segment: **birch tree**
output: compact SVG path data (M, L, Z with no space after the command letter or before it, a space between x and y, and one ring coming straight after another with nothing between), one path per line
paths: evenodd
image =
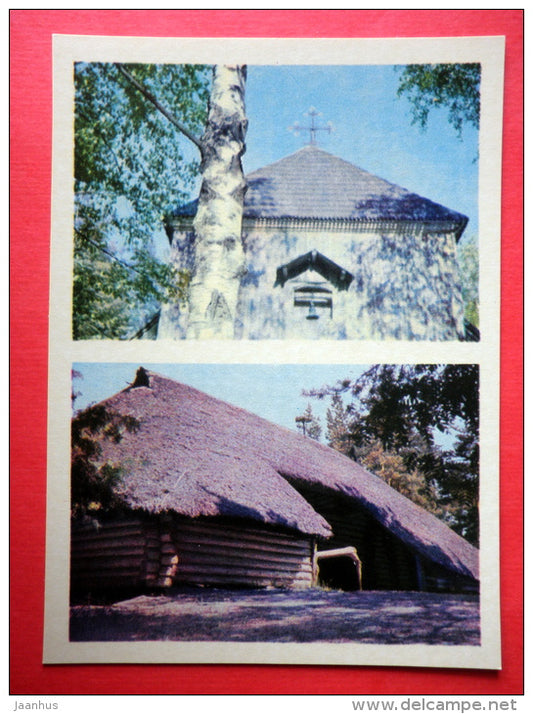
M189 284L188 302L190 309L188 337L232 337L239 283L245 261L240 236L245 182L242 167L247 122L244 102L246 66L214 66L207 116L203 136L198 138L196 130L205 116L205 67L185 66L81 65L77 66L76 141L76 202L74 288L74 338L83 339L99 337L124 338L131 334L133 309L139 315L143 301L183 298ZM197 214L194 224L196 258L192 276L176 275L171 267L158 262L147 250L150 235L161 223L165 208L184 199L184 190L195 172L195 161L185 163L177 141L178 132L199 150L202 181Z
M201 165L202 183L194 225L195 239L195 268L190 284L188 338L233 338L234 324L240 278L244 269L244 256L241 237L243 202L246 187L241 160L244 151L247 122L244 103L246 66L215 66L206 128L201 141L202 161Z

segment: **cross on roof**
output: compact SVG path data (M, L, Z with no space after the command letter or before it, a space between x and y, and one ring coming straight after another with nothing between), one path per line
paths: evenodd
M322 131L329 133L333 132L333 127L332 122L327 122L326 126L318 126L315 121L315 118L322 115L314 107L310 107L308 111L303 114L310 117L310 126L303 126L296 122L288 128L290 132L291 130L297 137L301 131L310 131L310 138L309 145L314 146L317 144L316 137L317 132Z

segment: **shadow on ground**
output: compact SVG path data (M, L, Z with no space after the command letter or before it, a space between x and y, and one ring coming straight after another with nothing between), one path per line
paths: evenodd
M479 603L477 596L410 592L342 592L313 589L304 591L267 590L263 591L206 590L175 591L165 595L151 596L144 595L106 606L77 605L71 608L70 641L225 641L248 642L346 642L391 644L480 645Z

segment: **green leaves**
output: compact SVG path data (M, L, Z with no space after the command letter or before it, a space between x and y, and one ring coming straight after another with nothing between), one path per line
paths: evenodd
M71 434L71 516L80 517L92 512L108 511L120 506L120 487L123 470L122 465L101 460L102 448L102 441L109 440L116 443L122 439L125 432L135 432L139 426L138 420L131 416L118 414L100 405L95 405L77 415L72 421Z
M398 96L405 95L412 105L412 122L426 128L429 113L439 106L448 110L448 120L460 137L465 124L469 124L479 129L481 65L476 63L467 64L418 64L408 65L402 70L398 91Z
M344 380L331 387L308 393L314 396L332 395L332 405L327 415L328 430L326 435L329 445L356 459L405 495L440 517L464 537L477 544L478 536L479 430L479 367L471 364L425 365L395 365L379 364L371 367L355 381ZM345 407L339 395L349 392L351 400Z
M188 200L198 173L199 160L198 151L119 71L113 64L77 63L75 67L75 153L74 157L75 215L73 322L73 339L127 338L138 330L146 316L153 314L161 301L183 293L184 277L175 275L160 256L155 236L164 243L162 217L179 202ZM127 65L128 70L193 132L200 132L205 122L209 84L209 69L200 65Z
M474 326L479 327L479 252L477 242L474 238L468 241L460 241L457 250L457 257L463 296L465 318Z

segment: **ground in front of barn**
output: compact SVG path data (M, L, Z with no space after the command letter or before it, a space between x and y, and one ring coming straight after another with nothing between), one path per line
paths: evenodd
M304 590L230 590L200 588L175 590L163 595L143 595L106 605L76 605L71 608L70 641L170 641L311 642L387 644L480 645L479 598L474 595L410 592L371 591L357 592L328 591L315 588Z

